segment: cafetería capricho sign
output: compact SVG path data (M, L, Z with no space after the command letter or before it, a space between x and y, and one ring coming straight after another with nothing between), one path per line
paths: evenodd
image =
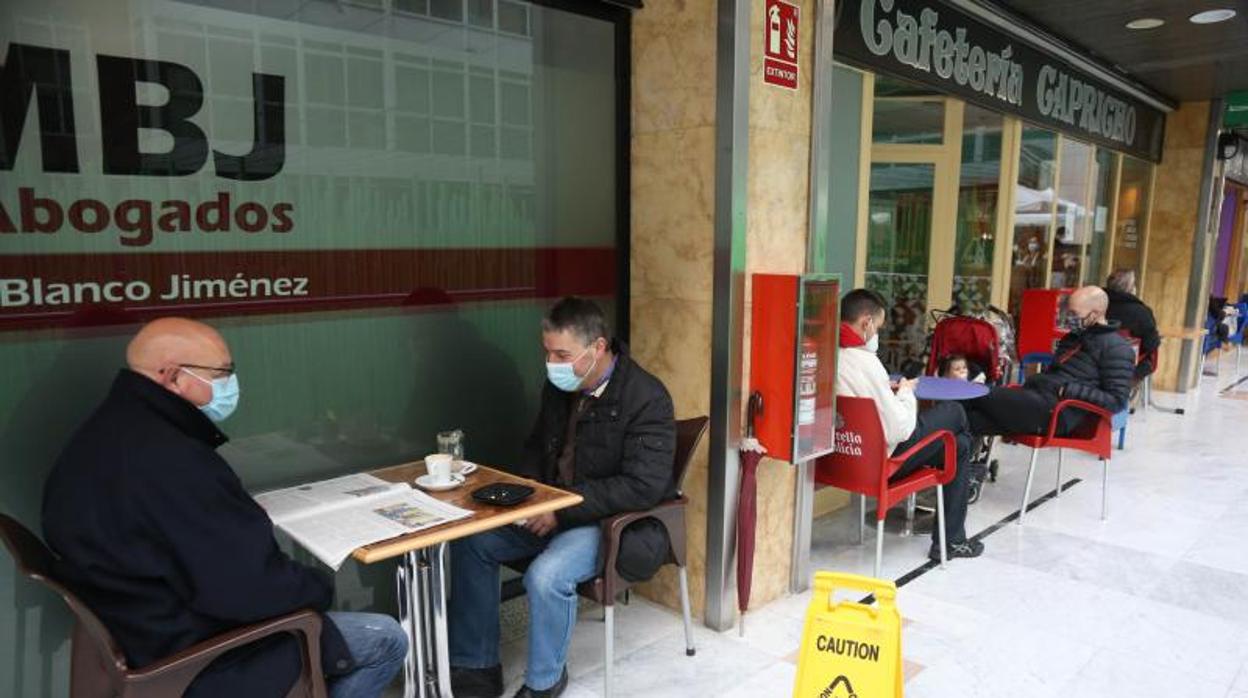
M933 87L987 108L1007 113L1046 127L1154 162L1160 161L1164 134L1165 112L1014 36L1008 35L940 0L843 0L833 45L838 60Z

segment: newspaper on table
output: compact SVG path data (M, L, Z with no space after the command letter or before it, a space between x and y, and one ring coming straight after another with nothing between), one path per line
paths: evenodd
M366 474L355 474L259 494L255 498L276 526L331 568L337 570L352 552L359 547L471 516L471 511L440 501L403 483L394 483Z

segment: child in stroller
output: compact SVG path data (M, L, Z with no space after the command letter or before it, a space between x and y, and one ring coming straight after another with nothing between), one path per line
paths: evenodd
M949 369L960 360L966 364L968 378L992 386L1003 385L1012 372L1014 363L1012 353L1014 341L1013 326L1008 314L990 305L985 312L976 315L964 314L955 306L947 311L936 311L932 313L934 328L928 340L927 374L948 377ZM985 437L978 440L971 461L972 469L969 502L978 501L984 480L997 480L998 462L992 458L993 437Z

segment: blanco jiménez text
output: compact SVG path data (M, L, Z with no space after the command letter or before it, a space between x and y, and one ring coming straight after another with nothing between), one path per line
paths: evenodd
M217 278L194 278L188 274L171 274L162 287L154 288L154 284L144 280L76 281L72 282L46 281L41 277L21 278L0 278L0 308L76 305L94 303L139 303L153 300L170 301L237 300L309 296L309 281L307 277L248 277L240 271L231 277Z

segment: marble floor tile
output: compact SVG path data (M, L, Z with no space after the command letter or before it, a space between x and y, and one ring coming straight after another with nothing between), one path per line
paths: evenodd
M1149 595L1149 598L1196 611L1213 615L1241 625L1248 626L1248 575L1232 572L1180 560Z
M699 648L696 657L685 657L683 639L670 636L615 660L616 696L645 696L649 698L682 698L692 695L719 695L744 683L763 670L782 661L747 645L709 632L698 636ZM588 688L601 690L603 673L601 668L578 679L578 683Z
M1196 673L1177 671L1172 668L1142 661L1138 655L1109 649L1100 649L1087 663L1080 672L1066 683L1057 694L1067 698L1106 698L1110 696L1136 697L1164 695L1188 698L1224 698L1229 690L1229 683L1216 682Z
M792 695L796 679L797 666L788 662L778 662L767 667L739 685L719 695L725 698L787 698Z
M1061 636L1036 628L1026 629L1005 625L990 625L979 635L963 640L939 661L929 666L906 685L907 698L1050 698L1061 695L1059 689L1080 671L1090 656L1090 649Z
M1215 526L1211 526L1206 535L1199 538L1183 556L1183 560L1227 571L1248 575L1248 528L1238 527L1229 522L1218 522Z
M1143 601L1132 616L1118 625L1116 642L1112 648L1135 656L1140 662L1192 674L1222 685L1229 685L1236 677L1238 667L1248 660L1248 628L1215 616L1154 601Z

